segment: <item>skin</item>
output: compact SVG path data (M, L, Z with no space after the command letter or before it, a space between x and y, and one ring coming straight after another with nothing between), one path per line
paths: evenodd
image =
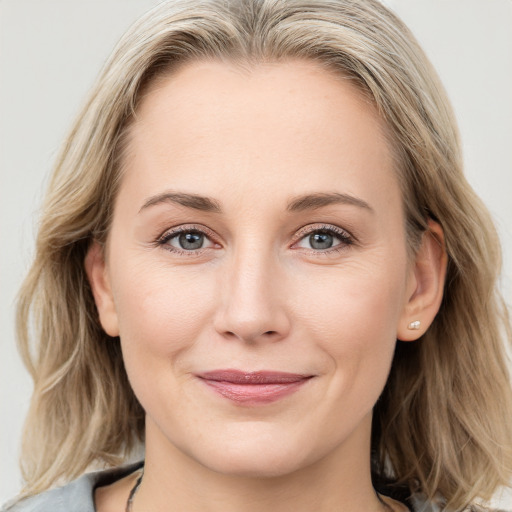
M312 511L401 510L399 503L379 500L370 481L370 440L372 409L386 382L397 338L407 341L418 339L431 322L440 306L446 261L440 227L432 222L414 261L407 257L401 194L384 125L373 107L348 80L335 76L311 61L258 65L246 71L225 62L203 61L188 64L151 87L141 104L133 126L123 176L105 252L94 243L85 263L104 330L112 336L120 336L126 368L133 389L146 412L146 462L144 479L134 503L134 511ZM225 368L284 371L312 376L297 392L269 404L252 406L236 403L213 392L196 374ZM123 510L134 475L95 492L98 511ZM205 232L203 247L194 251L180 249L176 228ZM163 199L168 194L192 194L211 199L216 211L204 211L205 202ZM323 251L312 245L310 234L331 230L332 247ZM305 195L337 193L343 201L305 201L296 201ZM420 331L406 329L413 320L421 320Z

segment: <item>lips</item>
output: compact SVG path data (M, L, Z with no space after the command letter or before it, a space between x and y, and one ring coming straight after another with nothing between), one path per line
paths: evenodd
M222 396L234 402L245 405L254 405L272 403L297 391L313 376L283 372L265 371L247 372L231 369L223 369L203 373L198 376L208 387Z

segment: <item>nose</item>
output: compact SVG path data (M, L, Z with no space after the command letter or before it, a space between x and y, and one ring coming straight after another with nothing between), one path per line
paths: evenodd
M214 323L216 331L225 338L238 340L251 343L266 341L278 341L287 337L290 331L291 324L286 305L286 294L285 277L279 267L279 263L269 255L258 254L254 251L240 251L225 268L221 276L219 306L216 311Z

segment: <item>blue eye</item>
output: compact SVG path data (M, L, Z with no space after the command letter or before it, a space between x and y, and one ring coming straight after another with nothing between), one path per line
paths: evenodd
M189 232L187 233L181 233L175 237L173 237L172 241L177 241L178 246L182 249L187 250L195 250L199 249L203 247L205 237L202 233L194 232Z
M331 233L325 232L317 232L310 235L308 239L310 246L314 249L323 250L331 248L335 243L335 237Z
M200 231L192 229L185 229L165 234L159 241L159 245L164 245L172 250L183 251L195 251L206 248L213 247L215 244L208 238L206 234Z
M318 251L327 251L342 245L345 246L353 243L351 236L347 233L340 229L336 229L330 227L328 228L315 229L313 230L309 229L296 245L298 247Z

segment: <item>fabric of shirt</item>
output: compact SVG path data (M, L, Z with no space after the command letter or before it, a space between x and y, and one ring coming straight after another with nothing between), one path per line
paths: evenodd
M85 474L77 479L61 487L55 488L33 496L18 501L6 503L0 512L95 512L94 495L94 490L98 487L111 484L135 471L143 466L143 462L138 462L131 465Z

